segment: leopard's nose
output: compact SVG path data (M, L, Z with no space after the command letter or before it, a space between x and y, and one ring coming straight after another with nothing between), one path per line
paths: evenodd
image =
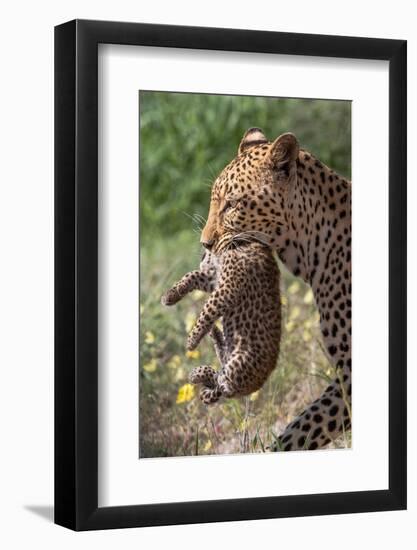
M214 244L214 239L208 240L203 240L203 238L200 242L206 249L210 251L212 248Z

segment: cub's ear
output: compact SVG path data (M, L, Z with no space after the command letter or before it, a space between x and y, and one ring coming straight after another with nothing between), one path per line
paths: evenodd
M293 133L285 133L280 136L273 142L270 153L270 158L275 168L280 169L285 169L286 166L293 162L298 158L299 150L299 144L297 139Z
M259 128L254 127L247 130L244 135L239 145L238 154L240 154L250 147L256 145L263 144L268 142L262 130Z

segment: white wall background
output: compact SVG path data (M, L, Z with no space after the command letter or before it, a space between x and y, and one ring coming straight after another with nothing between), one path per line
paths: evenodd
M0 361L2 377L0 387L1 440L0 469L0 544L7 549L31 547L52 549L83 548L156 548L169 545L170 549L223 547L228 543L241 549L264 546L314 549L336 544L340 550L361 547L368 542L380 549L396 547L412 548L416 541L417 501L416 481L417 439L415 432L417 413L415 393L417 308L415 283L409 287L409 511L402 512L169 527L75 534L52 524L53 474L53 113L53 26L70 19L80 18L259 29L408 39L409 93L409 281L417 281L416 217L414 210L417 198L415 152L417 147L416 114L417 80L417 42L413 4L406 0L371 2L337 2L324 0L288 2L218 1L192 3L186 0L142 2L124 0L16 1L2 8L1 48L0 125L1 152L0 173L1 196L0 207L1 268L0 273Z

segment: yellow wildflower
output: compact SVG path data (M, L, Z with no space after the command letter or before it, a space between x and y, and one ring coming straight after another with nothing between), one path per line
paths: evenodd
M300 284L298 281L294 281L289 287L288 289L288 293L291 294L296 294L300 288Z
M288 321L285 326L287 332L291 332L294 328L294 322L292 321Z
M192 329L194 325L196 320L196 316L193 313L189 312L188 312L185 318L185 328L187 332L190 332Z
M145 340L144 338L145 343L150 345L154 343L155 342L155 338L154 334L150 331L146 331L145 334Z
M298 306L294 306L291 311L290 314L290 320L294 320L299 316L301 311L299 307Z
M176 403L179 404L190 401L194 397L195 393L194 386L191 384L187 383L185 384L179 388L176 400Z
M185 371L182 366L179 366L175 371L175 381L178 382L183 381L186 375Z
M197 359L200 357L200 353L199 350L190 350L186 351L186 357L192 359Z
M168 367L175 369L176 368L181 364L181 359L179 355L176 355L172 356L168 363L167 362Z
M211 441L209 440L208 440L203 449L206 452L211 449L212 445Z
M305 295L303 300L305 304L309 304L308 305L313 303L313 293L311 289L308 289Z
M306 330L304 330L302 336L304 341L306 342L310 341L312 337L310 332Z
M258 399L259 395L259 390L254 392L250 395L250 401L256 401Z
M200 290L196 290L193 294L193 299L196 301L200 300L206 296L206 293Z
M155 372L155 371L157 368L157 363L156 359L152 359L152 360L144 365L143 368L145 371L150 373Z

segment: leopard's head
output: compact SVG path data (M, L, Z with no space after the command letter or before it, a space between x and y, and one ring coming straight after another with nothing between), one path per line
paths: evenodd
M235 242L249 240L258 240L275 248L279 248L279 243L289 228L288 203L297 176L296 165L299 149L297 140L293 134L287 133L280 136L271 143L259 128L251 128L245 133L239 147L237 156L225 167L215 181L212 188L210 208L206 224L201 234L201 242L204 246L217 254Z

